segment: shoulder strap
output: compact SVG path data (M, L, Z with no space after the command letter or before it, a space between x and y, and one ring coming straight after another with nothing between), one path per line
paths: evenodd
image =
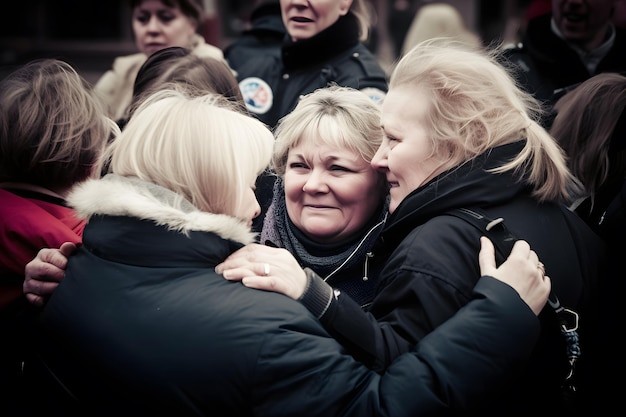
M516 239L506 226L503 218L490 219L485 213L478 209L459 208L447 212L447 214L463 219L474 226L491 239L497 252L500 254L503 259L506 259L512 250Z
M514 244L517 239L514 235L506 226L503 218L490 219L481 209L474 208L470 209L466 208L458 208L446 212L446 214L462 219L480 230L482 234L490 238L497 252L505 259L509 256ZM548 303L554 310L560 325L560 330L566 340L569 369L565 377L563 387L569 395L573 394L576 390L574 383L574 376L575 364L581 354L578 335L578 328L579 318L578 313L562 306L557 296L551 291L548 299Z

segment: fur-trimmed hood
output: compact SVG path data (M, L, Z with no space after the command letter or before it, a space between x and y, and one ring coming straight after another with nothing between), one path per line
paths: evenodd
M92 215L130 216L145 220L151 220L170 229L186 234L191 231L213 232L222 238L245 244L254 242L255 236L243 221L227 215L202 212L181 196L165 188L135 177L126 177L110 174L101 179L87 181L77 186L70 194L67 199L68 204L76 210L77 215L88 220Z

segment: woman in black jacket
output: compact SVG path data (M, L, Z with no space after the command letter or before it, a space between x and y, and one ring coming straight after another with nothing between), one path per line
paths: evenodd
M110 175L84 183L67 198L79 214L88 218L81 247L70 259L65 278L42 310L36 360L26 362L25 373L42 411L52 415L255 416L308 415L312 416L429 415L466 409L527 358L538 335L537 313L545 303L551 283L537 267L538 258L525 242L518 242L508 262L497 269L489 245L481 254L481 265L486 273L503 278L516 289L487 275L480 280L469 304L410 353L399 357L382 376L351 358L302 305L277 293L256 291L223 279L213 269L232 252L254 239L249 226L260 210L253 193L255 175L269 163L274 138L260 121L227 108L219 96L188 97L178 92L160 91L143 102L111 147ZM273 276L269 262L256 265L267 276ZM480 351L474 348L477 339L483 341Z
M370 162L382 140L380 125L380 107L360 91L346 87L331 86L303 96L294 110L282 119L275 131L275 145L271 168L279 177L274 187L272 203L265 218L260 240L263 244L287 249L302 266L311 268L326 282L347 294L364 308L370 305L377 291L379 274L383 264L372 256L373 247L382 231L388 210L388 195L385 177L371 166Z
M280 13L286 34L281 43L264 44L262 48L248 48L246 36L239 45L236 41L225 50L225 55L231 66L235 70L249 110L270 127L275 127L280 118L289 113L296 105L300 97L332 83L365 91L376 101L382 98L387 89L387 76L374 54L362 43L369 37L370 18L366 0L317 1L311 2L280 0ZM268 17L263 17L263 25Z
M228 279L244 279L244 284L252 287L279 291L298 299L359 359L381 371L397 356L407 351L467 303L480 273L476 259L481 231L472 223L451 214L457 209L481 210L490 219L503 218L506 226L516 237L526 240L536 249L554 283L554 290L563 305L580 313L580 344L585 356L576 364L578 375L583 377L594 354L593 338L586 336L593 329L597 305L597 281L604 259L603 244L586 225L563 205L570 197L569 190L579 186L567 168L563 152L554 139L537 122L541 107L531 95L516 87L512 78L490 53L459 44L434 40L420 44L403 57L391 75L389 92L382 104L382 126L386 136L371 164L387 177L390 190L390 215L381 236L382 246L373 254L386 260L380 276L381 287L368 313L364 312L347 297L336 297L331 287L309 271L307 281L298 270L290 270L289 253L258 245L251 245L238 252L217 268ZM561 387L570 369L565 343L552 310L542 313L542 337L523 377L502 386L503 391L479 412L503 415L527 415L539 407L562 414ZM266 279L247 266L261 260L277 262L271 269L284 279ZM584 378L577 388L583 393L587 387ZM288 267L278 274L279 265Z

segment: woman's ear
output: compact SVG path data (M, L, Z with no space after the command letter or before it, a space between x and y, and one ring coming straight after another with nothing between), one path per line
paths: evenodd
M349 11L353 2L353 0L340 0L340 15L345 16Z

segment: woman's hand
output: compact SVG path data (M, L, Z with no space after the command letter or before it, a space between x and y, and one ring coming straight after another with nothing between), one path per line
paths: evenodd
M249 244L230 255L224 262L216 266L215 270L218 274L222 274L225 279L233 281L240 280L247 287L281 293L297 300L301 297L307 287L307 278L305 273L293 256L285 249L256 244Z
M496 268L494 244L486 237L481 237L481 250L479 254L479 261L481 274L493 277L513 287L537 316L546 303L551 289L551 282L549 277L545 275L545 270L536 253L532 250L527 242L520 240L516 242L508 258L503 264Z
M47 248L40 250L35 258L26 265L25 270L25 279L23 285L23 291L27 299L31 304L41 307L63 279L67 265L68 257L76 250L77 246L70 242L66 242L58 249L51 249Z

